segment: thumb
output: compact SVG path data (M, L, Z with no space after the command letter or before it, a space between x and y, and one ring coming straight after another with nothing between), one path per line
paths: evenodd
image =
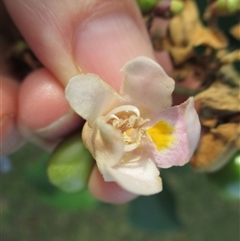
M118 89L122 78L120 70L127 61L137 56L142 55L153 57L151 45L140 13L135 1L102 0L82 1L77 0L69 1L20 0L20 1L9 0L5 2L8 9L18 27L36 55L46 68L50 70L55 76L59 80L65 85L72 76L79 73L80 69L85 72L92 72L98 74L102 79Z
M84 72L92 72L97 74L105 81L118 90L121 84L123 77L120 70L126 62L135 57L140 55L144 55L153 58L153 53L151 45L147 35L143 21L138 9L135 5L135 1L111 1L105 5L105 9L98 9L99 13L81 25L76 32L74 44L74 52L76 60L78 64Z

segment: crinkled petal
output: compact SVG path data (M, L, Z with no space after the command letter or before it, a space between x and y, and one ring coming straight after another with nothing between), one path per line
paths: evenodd
M111 181L106 171L106 167L110 167L116 165L121 159L123 154L123 150L124 146L121 133L115 129L110 125L105 123L105 121L100 117L97 121L94 129L91 129L86 123L82 133L83 141L86 146L96 160L99 169L103 176L106 181Z
M66 88L65 94L68 101L73 110L83 118L87 120L91 128L94 122L107 108L112 103L119 99L120 97L117 92L104 82L96 75L92 74L80 74L73 77L69 82Z
M194 107L194 100L191 96L187 101L180 105L169 108L162 112L157 117L158 120L163 121L171 126L173 133L168 137L159 135L159 142L152 143L153 158L157 166L161 168L168 168L172 166L181 166L187 163L190 159L198 143L200 135L200 124L198 116ZM161 143L161 137L165 141ZM163 148L158 148L162 146Z
M154 61L148 58L144 57L138 57L126 63L122 70L120 70L124 72L125 76L123 84L121 88L120 93L134 105L136 105L141 111L141 116L151 118L150 114L151 115L157 113L162 109L171 106L171 95L174 89L175 84L173 79L167 76L167 75L160 65Z
M120 164L114 167L107 167L108 174L113 178L111 179L116 182L124 189L130 192L140 195L151 195L160 192L162 189L162 181L159 175L159 171L158 169L152 160L148 159L141 158L141 159L132 161L124 164Z
M94 158L95 158L95 154L93 153L95 153L94 149L95 150L93 139L93 133L94 133L93 129L89 127L88 123L86 122L83 127L82 132L82 140L86 148L87 148Z

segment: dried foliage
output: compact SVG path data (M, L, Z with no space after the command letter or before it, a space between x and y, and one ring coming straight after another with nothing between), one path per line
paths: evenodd
M180 90L186 94L195 94L195 104L199 114L202 127L202 136L198 148L191 161L192 166L197 170L204 171L216 171L224 165L240 147L239 141L240 129L239 125L240 115L240 86L239 84L240 74L232 65L240 61L240 49L233 47L229 41L228 37L223 31L217 20L219 16L226 16L238 14L239 8L238 4L232 5L225 0L223 7L220 1L210 1L206 8L202 20L198 8L194 0L182 0L184 7L181 12L167 19L167 28L165 17L164 28L160 25L153 24L156 19L163 19L165 15L161 11L153 10L154 13L161 13L152 18L152 23L150 31L154 48L157 52L168 51L172 61L172 77L177 81L177 85L176 91ZM235 24L228 31L236 40L240 41L240 24Z

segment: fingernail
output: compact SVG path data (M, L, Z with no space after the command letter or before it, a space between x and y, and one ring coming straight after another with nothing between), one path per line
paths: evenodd
M9 115L4 115L6 116L3 116L0 122L0 126L1 134L0 132L1 144L1 155L6 155L12 152L17 150L24 142L24 141L18 130L17 125L16 127L15 121L13 117Z
M61 141L64 136L69 134L75 130L80 129L82 124L83 120L78 116L71 110L55 121L48 125L39 129L33 130L29 129L26 125L20 123L19 126L20 131L25 138L30 141L50 151L54 149L57 144Z
M80 118L77 117L74 111L70 110L64 115L49 125L39 129L33 131L35 134L43 138L47 138L50 139L59 137L63 136L73 129L77 127L75 126L78 126L80 122Z
M90 21L83 26L80 26L76 34L75 47L76 60L83 72L92 72L100 76L105 81L111 85L116 89L119 89L123 76L120 70L126 62L135 57L142 55L153 58L152 48L150 42L132 17L124 13L118 13L114 14L110 14L99 17Z

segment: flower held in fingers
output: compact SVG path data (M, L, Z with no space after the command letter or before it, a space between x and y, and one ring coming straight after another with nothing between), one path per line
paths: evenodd
M168 77L162 68L157 63L150 59L145 57L138 57L126 63L122 69L124 73L124 79L119 93L113 89L96 75L92 74L81 74L73 77L69 82L66 89L66 97L73 109L86 120L82 135L83 141L96 160L99 169L103 176L105 181L115 181L123 188L130 192L142 195L148 195L157 193L162 190L162 183L159 173L159 168L168 168L172 166L181 166L188 162L198 142L200 131L200 125L197 113L194 108L194 103L193 98L189 98L186 102L178 106L171 107L171 97L174 87L174 81Z

